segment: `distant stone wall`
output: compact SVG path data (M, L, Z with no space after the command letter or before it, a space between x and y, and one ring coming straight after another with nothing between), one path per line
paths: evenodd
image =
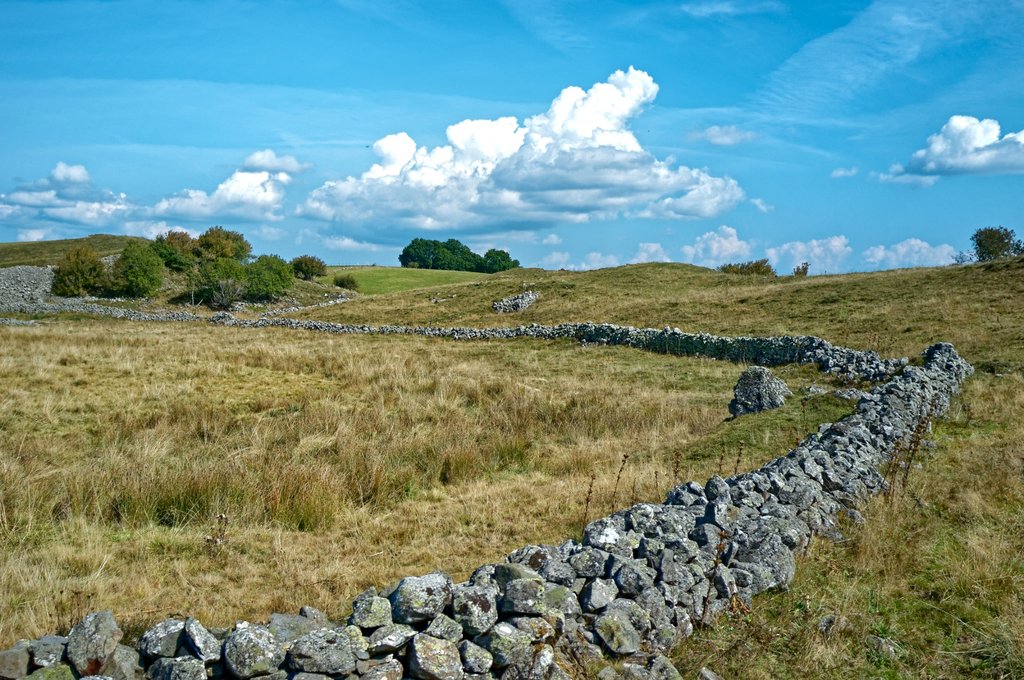
M412 334L460 339L573 338L581 342L625 345L655 351L769 365L804 362L851 381L888 381L863 394L852 416L821 427L789 452L752 472L675 486L663 504L639 504L588 524L580 541L522 547L498 564L483 565L464 583L455 583L442 572L404 579L382 590L370 589L355 599L348 621L334 623L316 609L304 608L299 615L273 614L267 626L241 622L231 630L208 630L193 619L171 619L156 625L132 647L119 644L121 635L109 611L90 615L65 638L25 641L0 654L0 678L52 680L99 675L124 680L198 680L209 678L320 680L335 678L450 680L493 677L515 680L558 680L591 672L610 658L625 662L619 668L602 670L603 679L658 680L680 677L663 654L693 631L694 622L709 622L731 607L748 606L757 593L788 586L795 574L796 558L814 534L837 536L836 520L842 512L857 520L866 500L887 486L880 469L900 449L919 437L931 419L942 415L972 369L949 344L935 344L924 353L923 367L835 346L817 337L735 338L599 324L571 324L495 329L356 326L284 319L239 320L223 312L210 318L215 323L241 327L286 327L334 333Z

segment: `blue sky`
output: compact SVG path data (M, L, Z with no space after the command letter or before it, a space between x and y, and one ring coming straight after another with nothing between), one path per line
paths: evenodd
M670 2L319 0L296 2L73 1L23 2L3 0L0 17L0 241L64 238L93 233L156 234L173 228L199 232L215 223L244 232L258 252L313 253L332 263L397 264L397 254L411 238L458 238L478 250L506 248L526 266L588 268L644 261L686 261L709 266L767 256L781 272L809 260L812 274L946 263L967 246L973 229L1000 224L1024 233L1024 2L700 0Z

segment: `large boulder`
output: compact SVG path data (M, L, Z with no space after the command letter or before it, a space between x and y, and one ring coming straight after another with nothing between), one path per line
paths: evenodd
M441 639L425 634L419 634L414 637L409 646L406 666L411 676L423 680L461 680L463 673L463 666L459 651L456 645L448 640Z
M140 638L137 646L140 653L149 660L175 657L178 649L184 641L184 621L177 619L168 619L158 623L146 631Z
M123 634L114 619L110 610L90 614L72 628L68 636L66 652L68 660L79 676L96 675L113 655Z
M11 648L0 652L0 677L4 680L19 680L28 674L31 648L31 643L26 640L20 640Z
M403 578L389 597L392 607L393 618L396 623L411 624L431 620L441 613L452 600L452 580L445 574L436 572L424 576Z
M304 635L294 642L288 653L288 665L295 671L328 675L342 675L352 672L356 666L356 660L352 652L348 636L346 633L327 628L323 628Z
M488 586L460 585L454 588L453 601L453 614L456 621L461 624L466 634L473 636L482 634L488 631L498 620L498 609L496 599L496 590Z
M774 376L768 368L757 366L751 366L743 372L734 388L734 399L728 404L729 411L732 416L738 416L781 407L792 393L784 381Z
M160 657L148 668L147 675L148 680L206 680L206 674L203 662L195 657L182 657L172 658Z
M277 670L284 659L285 655L275 635L263 626L240 624L227 638L224 645L224 659L228 669L234 677L244 680L261 675L267 675Z

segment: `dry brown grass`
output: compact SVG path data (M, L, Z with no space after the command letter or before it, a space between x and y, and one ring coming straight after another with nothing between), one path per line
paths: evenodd
M0 610L0 643L66 626L74 611L107 606L134 630L171 612L192 613L215 625L313 603L339 616L358 588L441 567L457 575L529 542L559 542L578 532L591 474L595 475L592 518L633 500L659 500L670 485L674 466L683 478L703 478L718 470L725 447L731 472L736 442L748 442L741 465L752 465L812 427L797 404L769 417L725 425L726 405L740 367L717 362L681 359L620 348L581 348L570 342L457 343L410 337L337 337L275 329L245 330L199 325L59 322L35 328L0 328L0 379L7 389L0 405ZM796 387L817 377L810 368L790 367L782 373ZM814 416L833 417L848 406L817 398ZM220 546L210 543L219 513L229 517ZM624 453L630 457L612 499Z

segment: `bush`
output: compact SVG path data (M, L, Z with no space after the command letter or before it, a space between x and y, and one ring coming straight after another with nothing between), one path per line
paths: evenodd
M974 250L974 258L980 262L985 262L1024 254L1024 243L1016 238L1013 230L1001 226L997 227L989 227L976 230L971 238Z
M228 308L235 302L242 300L246 292L245 286L247 277L246 267L237 260L230 258L220 258L202 263L197 271L195 285L197 298L216 308Z
M295 258L291 261L291 266L296 277L308 281L312 281L315 277L327 274L327 267L323 260L314 256L308 255L302 255Z
M336 287L358 292L358 284L354 276L350 274L341 274L339 273L334 276L333 282Z
M775 277L778 275L766 258L758 260L740 263L732 263L724 264L718 267L718 271L730 274L753 275Z
M809 270L809 262L804 262L797 266L793 268L792 275L795 277L807 277Z
M193 253L195 241L186 232L172 231L165 235L158 236L150 245L151 250L157 255L168 269L180 272L188 271L194 267L196 261Z
M292 266L280 257L275 255L263 255L250 264L245 266L245 299L253 301L266 301L276 299L291 287L294 282Z
M511 258L510 254L506 251L495 249L490 249L485 254L483 258L483 266L482 271L489 273L494 273L520 267L519 261Z
M241 233L224 229L225 228L215 225L202 234L195 240L194 251L201 259L209 261L224 258L233 259L240 262L244 261L251 255L251 246Z
M106 269L97 252L88 246L78 246L67 252L55 269L52 290L53 294L66 297L101 294L105 288L107 281Z
M149 246L136 242L130 242L124 249L113 267L111 279L111 292L130 297L143 297L148 296L157 291L162 285L163 264L161 259Z

